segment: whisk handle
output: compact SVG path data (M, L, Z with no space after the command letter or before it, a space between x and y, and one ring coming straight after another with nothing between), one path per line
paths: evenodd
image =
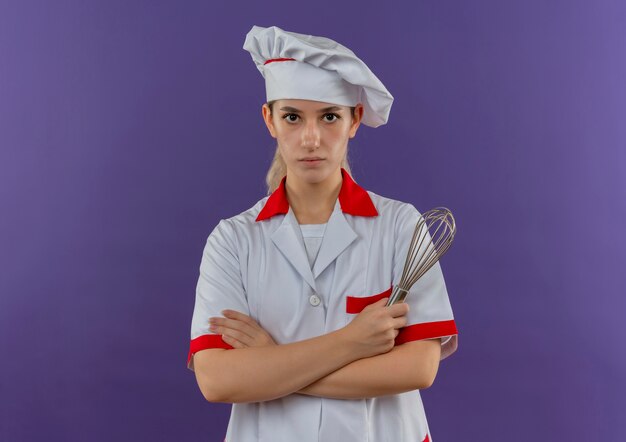
M408 293L408 291L403 289L396 285L396 286L393 287L392 292L387 302L386 306L389 306L398 303L403 302L406 297Z

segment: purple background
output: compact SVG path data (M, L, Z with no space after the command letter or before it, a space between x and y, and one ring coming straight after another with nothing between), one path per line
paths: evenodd
M362 126L350 145L354 176L362 186L379 194L411 202L422 211L440 204L452 208L458 223L458 237L442 263L460 335L458 353L442 362L435 385L422 393L434 441L626 441L626 359L622 321L626 307L626 203L626 5L619 1L485 1L374 3L353 2L81 1L17 1L0 1L0 441L109 441L152 440L223 441L231 405L205 402L186 363L197 272L205 239L218 220L244 211L265 195L264 177L275 146L261 119L265 83L242 45L251 25L278 26L290 31L328 36L355 50L395 96L389 123L376 129Z

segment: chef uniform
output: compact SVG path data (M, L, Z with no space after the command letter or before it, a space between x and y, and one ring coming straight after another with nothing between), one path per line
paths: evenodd
M202 258L191 327L191 340L186 367L193 370L193 354L207 348L233 348L209 330L208 318L221 315L223 309L232 309L250 316L280 345L300 341L329 333L346 326L368 305L390 295L392 286L399 282L410 242L420 214L412 204L390 199L364 189L342 168L342 185L332 213L326 224L300 227L287 199L285 176L276 190L242 213L220 221L208 237ZM226 435L226 442L334 442L432 441L419 390L398 394L352 400L318 397L294 393L274 400L233 404ZM361 101L364 107L363 123L374 128L386 122L393 98L378 79L352 51L327 38L287 32L276 27L264 28L254 26L247 36L244 46L264 75L268 100L284 98L307 99L352 106ZM395 346L414 340L441 338L441 360L447 357L457 349L457 330L440 265L436 263L411 289L405 300L410 306L406 326L399 330Z

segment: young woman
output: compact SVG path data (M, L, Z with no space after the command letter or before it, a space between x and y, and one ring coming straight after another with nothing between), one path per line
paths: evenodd
M208 401L233 403L225 441L432 441L419 392L434 382L440 360L456 351L457 331L440 266L436 264L413 286L404 303L385 306L393 285L398 283L419 213L413 205L383 197L360 187L351 176L347 158L348 140L355 136L361 123L374 127L386 123L393 97L354 52L327 38L288 32L276 27L252 27L244 44L266 80L267 101L261 110L270 135L277 140L277 151L267 176L269 194L243 213L220 221L208 237L202 259L192 323L188 368L194 370L200 390Z

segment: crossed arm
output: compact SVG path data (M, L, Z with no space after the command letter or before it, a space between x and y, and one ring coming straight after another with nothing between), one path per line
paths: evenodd
M350 399L365 398L402 393L408 391L427 388L433 383L439 366L440 350L440 338L429 340L411 341L394 347L390 352L371 357L357 360L322 378L297 392L308 395L341 399Z
M206 399L212 402L254 402L275 399L292 393L340 399L354 399L396 394L417 389L428 388L433 382L438 369L440 356L440 339L412 341L394 347L391 351L375 356L355 360L346 347L337 342L340 336L337 332L299 342L277 346L267 332L249 317L239 312L225 311L226 319L213 318L211 330L221 334L224 341L234 347L235 351L220 349L197 352L194 356L195 371L199 386ZM322 362L316 359L318 354L331 355ZM221 382L210 381L219 377ZM238 354L237 349L247 349Z

